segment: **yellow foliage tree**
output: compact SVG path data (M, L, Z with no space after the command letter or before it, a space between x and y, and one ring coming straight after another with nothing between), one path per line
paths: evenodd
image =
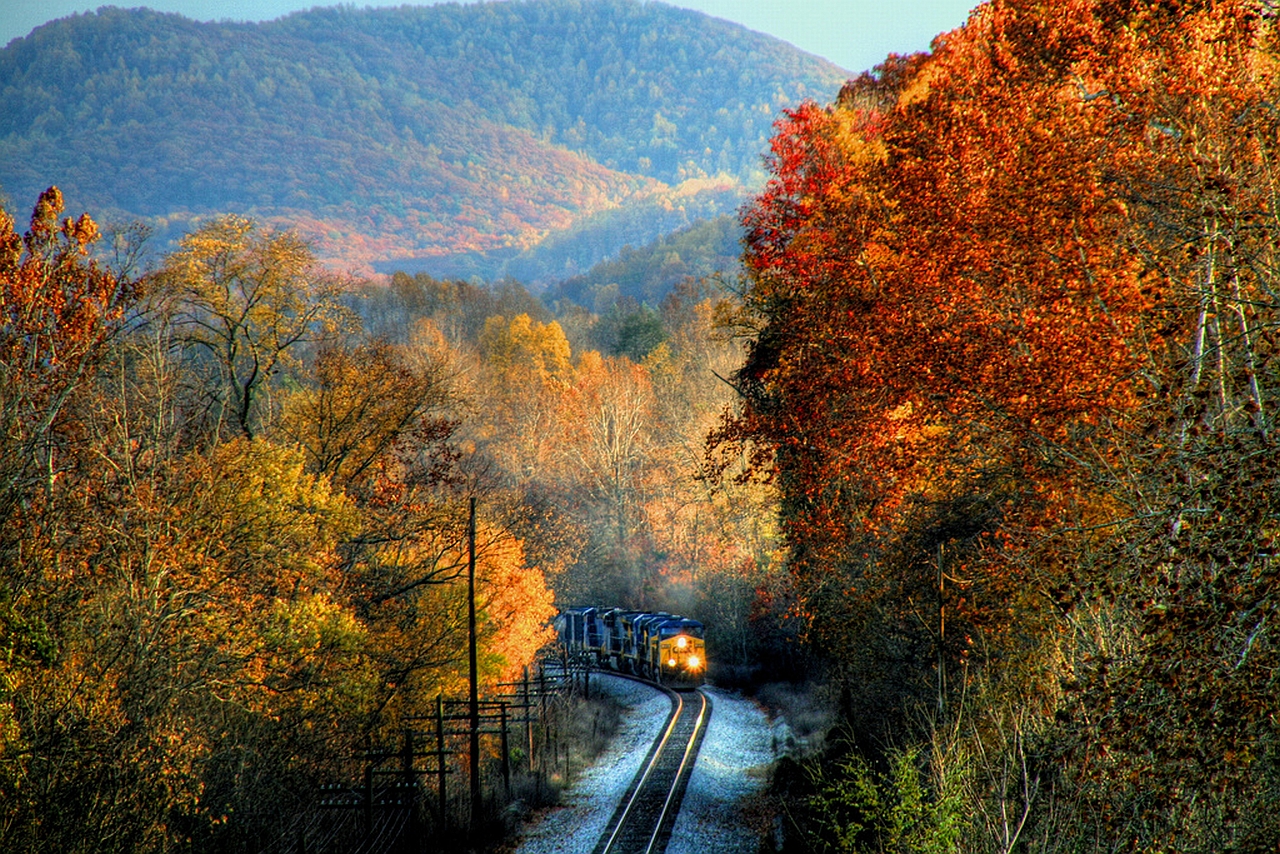
M406 717L431 713L437 694L461 694L468 680L467 580L468 550L464 518L455 514L452 526L442 518L430 537L425 530L413 543L396 543L398 564L383 563L378 581L383 591L373 596L367 613L374 651L384 676L380 724L395 733ZM477 527L477 611L480 681L488 685L515 677L552 638L550 621L556 610L542 570L527 563L522 542L502 528L481 520ZM395 568L416 564L433 568L430 574L391 576Z
M181 239L179 251L169 257L156 279L167 296L174 323L182 340L211 374L206 390L208 410L216 426L229 421L235 431L252 438L260 425L259 400L279 371L296 367L298 345L322 340L351 324L351 315L338 304L338 282L320 268L307 244L291 232L264 231L248 218L228 214Z
M559 324L553 322L542 324L521 313L508 322L503 316L489 317L479 340L481 371L475 395L483 426L477 432L482 448L496 459L503 470L518 482L525 482L546 471L552 462L561 407L561 395L573 376L569 345Z
M409 442L424 446L447 438L453 426L446 413L454 401L445 363L435 358L412 360L407 352L381 341L349 347L327 347L318 354L311 381L285 399L279 427L280 433L303 448L310 470L327 476L345 489L365 488L389 456Z

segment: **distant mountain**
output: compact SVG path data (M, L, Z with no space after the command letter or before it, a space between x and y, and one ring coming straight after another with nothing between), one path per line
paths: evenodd
M744 186L737 182L691 180L648 196L636 196L617 206L581 218L564 230L553 231L531 248L457 253L446 256L390 260L373 265L378 272L424 272L436 278L484 279L493 280L512 278L526 283L545 284L571 279L595 282L597 270L612 269L610 262L621 252L634 254L632 247L650 245L663 241L674 232L694 228L699 235L711 234L698 227L709 221L726 218L722 211L735 210L745 201ZM724 269L737 266L737 250ZM716 255L719 248L707 245L705 252Z
M677 283L688 278L701 279L720 273L731 277L740 272L741 232L736 217L724 214L692 225L641 246L625 246L616 256L597 264L584 273L564 279L547 292L544 299L552 304L564 299L602 314L621 297L639 304L657 308Z
M636 245L736 205L744 189L759 181L772 123L781 109L808 98L830 101L848 74L785 43L697 12L630 0L533 0L389 9L320 8L263 24L198 23L176 15L111 7L50 23L0 49L0 188L19 217L46 185L59 184L71 205L104 218L144 219L170 238L211 214L234 211L298 228L327 260L364 269L404 266L485 276L523 272L531 279L561 279L581 272L627 243ZM555 238L577 233L590 239L577 247Z

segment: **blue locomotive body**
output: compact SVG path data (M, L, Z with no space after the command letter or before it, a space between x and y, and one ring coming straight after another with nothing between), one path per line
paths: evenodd
M589 606L562 609L556 620L556 629L561 641L570 653L585 656L601 667L636 675L675 687L695 687L704 683L707 664L703 626L700 622L665 612L650 612Z

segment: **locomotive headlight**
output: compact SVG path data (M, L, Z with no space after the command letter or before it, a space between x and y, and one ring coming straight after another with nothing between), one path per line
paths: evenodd
M688 638L684 635L677 637L676 642L676 647L681 650L687 649L688 643Z
M669 667L675 668L677 662L675 658L670 658L667 663Z
M700 658L696 655L690 655L687 660L687 665L690 670L695 670L701 667L701 663Z

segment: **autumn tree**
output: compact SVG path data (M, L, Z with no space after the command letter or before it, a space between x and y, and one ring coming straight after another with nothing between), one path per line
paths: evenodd
M790 563L813 644L852 674L847 697L873 721L928 706L935 721L981 686L983 705L967 709L972 731L933 729L932 762L978 755L975 815L1007 817L973 825L999 851L1017 844L1007 816L1092 838L1120 839L1136 848L1258 846L1274 838L1274 746L1264 710L1273 647L1261 615L1270 608L1271 476L1273 204L1274 16L1261 4L1101 4L1083 0L1060 7L999 0L977 8L964 28L938 38L933 55L894 59L848 86L829 108L805 105L785 115L774 141L774 178L745 216L750 284L736 323L751 345L736 381L745 403L721 434L728 459L745 447L779 488ZM1031 736L1056 746L1030 759ZM1056 799L1040 787L1057 773Z
M740 323L753 330L750 353L736 380L746 405L729 433L754 440L758 464L776 472L793 569L808 589L816 639L831 649L875 648L856 631L878 607L889 624L873 623L872 634L889 632L912 600L935 600L946 552L957 582L951 642L933 625L915 625L884 651L900 660L890 670L925 688L941 679L936 646L957 666L965 649L952 643L979 632L988 648L1005 643L1011 599L1029 616L1041 610L1022 564L991 546L995 531L1041 530L1058 502L1080 505L1079 481L1062 480L1052 453L1102 414L1128 404L1134 317L1143 302L1132 268L1113 263L1120 215L1104 191L1097 117L1055 84L1055 69L1016 63L987 45L1023 37L994 27L994 10L983 9L965 29L948 35L933 58L892 59L880 72L850 83L830 109L804 105L784 118L774 141L774 180L745 216L751 284Z
M760 597L780 579L774 492L762 482L737 483L725 478L717 485L704 475L705 440L736 395L727 380L741 357L740 345L716 326L717 318L735 310L736 299L722 281L686 279L675 287L662 303L661 316L667 339L650 351L641 363L652 382L655 406L651 423L652 468L647 477L641 516L654 563L651 595L656 607L697 615L715 629L713 644L717 666L734 667L749 671L774 658L770 648L780 639L752 624L752 614L761 615Z
M645 486L645 473L656 449L654 432L655 400L648 370L642 365L597 358L588 353L580 367L579 383L576 390L583 408L585 447L589 454L584 460L589 487L606 499L618 543L623 542L632 530L633 505L638 504Z
M440 691L455 691L466 682L466 497L480 489L484 502L480 555L483 682L528 665L544 642L551 604L542 569L527 562L520 538L497 520L494 486L471 481L456 443L465 412L453 353L431 321L420 320L417 332L397 346L380 340L322 346L311 365L296 376L297 388L285 396L273 435L296 445L312 473L342 488L355 507L355 525L341 544L341 576L346 599L369 637L366 652L376 675L373 711L361 724L371 731L398 732L406 716L427 714ZM531 333L527 316L514 328Z
M581 357L571 400L574 432L560 452L571 454L578 463L580 482L588 497L604 510L602 521L612 548L621 554L628 548L628 541L636 530L655 451L656 402L647 369L624 358L611 359L590 351Z
M345 603L336 547L352 522L351 506L324 481L304 473L301 453L239 438L204 453L134 458L135 466L105 466L77 479L65 502L77 510L75 536L50 537L47 530L33 533L20 559L43 570L30 592L46 627L46 659L42 667L23 666L5 682L19 748L5 750L6 842L17 848L46 846L63 850L128 851L161 849L180 837L204 839L258 830L275 822L274 810L290 809L289 789L325 769L328 755L347 735L343 723L360 717L373 695L362 627ZM115 462L129 459L129 432L94 437ZM234 829L225 827L227 814L239 815Z
M92 254L99 230L89 215L60 220L64 198L55 187L40 195L25 235L17 235L11 214L0 209L0 792L0 844L20 847L34 828L32 808L48 767L42 750L50 733L41 726L44 709L32 698L53 682L65 657L60 619L74 613L75 595L64 590L62 574L75 567L87 541L80 529L88 522L75 490L93 468L93 453L86 425L87 398L110 346L122 330L137 292L136 283L104 266Z
M1113 160L1118 189L1130 217L1130 249L1143 265L1154 304L1145 321L1148 340L1142 417L1124 444L1127 457L1113 490L1131 513L1102 586L1102 600L1130 616L1120 638L1090 637L1089 656L1077 670L1083 689L1071 711L1075 756L1106 754L1108 762L1083 765L1080 782L1089 814L1110 834L1154 847L1176 844L1206 850L1266 848L1280 833L1275 822L1277 750L1270 712L1277 648L1261 615L1274 608L1271 556L1275 528L1274 373L1270 368L1276 323L1276 230L1274 184L1276 119L1269 107L1276 93L1275 19L1257 4L1241 2L1181 9L1143 8L1081 68L1081 82L1126 144Z
M65 462L59 457L70 437L65 431L67 406L90 380L104 346L120 328L126 312L138 291L132 282L121 279L90 256L90 249L99 237L98 227L88 215L60 221L64 198L55 186L42 193L32 214L29 229L19 237L11 214L0 210L0 323L0 409L6 446L0 457L0 513L7 516L36 483L42 483L48 491Z
M549 479L553 473L547 469L559 430L557 413L561 405L561 397L572 375L569 344L557 322L538 322L525 313L509 319L501 315L492 316L486 321L478 342L479 368L474 394L483 425L477 435L482 447L497 460L505 476L517 482L527 482L536 474Z
M362 575L364 599L362 610L372 633L374 656L382 679L378 687L378 715L371 723L396 734L409 718L430 714L440 692L459 694L466 685L468 670L467 581L468 550L466 520L461 503L439 508L440 524L372 554ZM554 613L553 598L542 569L527 562L522 541L482 512L477 531L477 607L480 679L482 686L514 678L534 662L537 652L551 639L550 620ZM396 560L385 553L394 547Z
M454 394L447 364L429 355L419 360L411 359L405 348L375 341L352 346L332 345L319 349L309 376L302 377L302 387L284 399L278 432L303 448L310 469L348 490L373 488L381 465L411 442L420 453L443 455L443 442L456 426L450 415Z
M199 390L203 407L214 429L221 432L224 425L249 438L259 432L264 417L261 402L279 372L297 366L300 346L321 341L349 324L350 317L337 301L338 287L333 277L321 270L307 245L295 233L266 231L249 219L229 214L182 238L179 251L168 258L157 279L170 298L172 320L182 344L208 373L208 383Z

